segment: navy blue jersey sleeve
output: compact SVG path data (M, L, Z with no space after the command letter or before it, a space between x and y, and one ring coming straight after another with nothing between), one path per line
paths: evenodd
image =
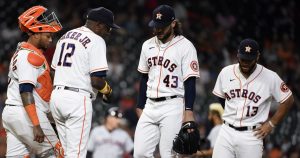
M148 78L148 74L141 74L140 85L139 92L138 101L137 108L143 109L146 103L146 99L147 99L146 95L147 87Z
M196 82L196 77L189 77L188 79L184 81L184 85L185 93L184 97L185 101L185 110L190 110L192 111L193 110L194 100L195 102L196 88L195 84Z

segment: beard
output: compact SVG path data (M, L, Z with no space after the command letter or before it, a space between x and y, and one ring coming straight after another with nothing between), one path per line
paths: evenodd
M165 43L168 38L173 35L173 31L171 26L169 26L168 30L165 32L157 32L153 33L157 36L158 39L164 43Z
M246 68L248 70L245 70L245 68L244 69L239 61L239 63L240 71L245 74L249 75L255 70L256 66L256 61L255 64L251 65L251 66Z

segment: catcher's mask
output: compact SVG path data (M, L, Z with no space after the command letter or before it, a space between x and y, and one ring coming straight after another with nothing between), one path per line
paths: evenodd
M37 33L42 32L50 32L52 33L60 31L62 28L62 26L59 21L57 17L54 12L51 13L47 15L45 15L45 13L47 10L48 9L42 6L34 6L25 11L25 12L18 17L19 23L19 27L23 33L24 32L28 33L31 32Z

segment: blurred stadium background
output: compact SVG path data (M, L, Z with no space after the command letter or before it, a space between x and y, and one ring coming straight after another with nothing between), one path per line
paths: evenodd
M209 132L212 125L207 120L208 105L216 101L211 92L218 74L222 67L236 62L236 52L239 41L244 38L249 37L256 39L260 44L262 53L260 63L278 73L288 85L293 92L295 100L295 104L282 123L265 140L265 157L300 157L300 76L299 45L297 45L296 26L299 13L296 8L296 0L241 0L237 1L227 0L164 0L58 0L0 0L0 44L0 116L5 105L8 67L10 59L18 42L22 41L24 37L18 29L17 20L18 15L26 9L34 5L42 5L51 10L55 11L63 26L63 31L57 34L52 46L47 50L46 55L50 63L57 39L68 30L84 24L84 16L89 9L101 6L107 7L114 12L116 23L120 25L122 29L112 33L111 37L107 39L108 53L108 59L110 68L108 78L113 89L113 105L119 106L124 110L127 121L126 131L133 137L137 118L134 110L136 102L139 83L139 74L136 70L143 41L153 36L147 25L151 17L152 10L158 5L164 3L174 7L178 19L182 22L184 35L193 42L198 51L198 55L201 74L201 79L197 81L197 97L195 105L197 120L201 129L201 134L204 138ZM99 124L104 112L110 105L103 104L100 100L96 100L94 104L93 126ZM2 130L0 138L0 158L5 152L5 136ZM271 109L270 116L276 109L276 103Z

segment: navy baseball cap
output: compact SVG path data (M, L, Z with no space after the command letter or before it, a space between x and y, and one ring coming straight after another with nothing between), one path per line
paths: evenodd
M114 16L112 12L111 10L110 12L110 10L103 7L98 7L100 8L95 8L90 10L88 13L86 18L90 20L97 21L97 22L101 22L112 28L119 29L120 27L114 23Z
M105 114L105 117L110 116L117 117L118 118L122 118L123 116L123 115L120 111L118 107L112 107L108 109Z
M257 42L255 40L251 39L245 39L241 41L238 49L238 53L237 56L241 59L248 60L252 60L256 59L259 53L259 46Z
M171 24L172 21L175 20L175 16L174 9L168 5L160 5L154 10L152 15L152 19L149 23L148 25L149 27L160 28L164 27L170 24Z

